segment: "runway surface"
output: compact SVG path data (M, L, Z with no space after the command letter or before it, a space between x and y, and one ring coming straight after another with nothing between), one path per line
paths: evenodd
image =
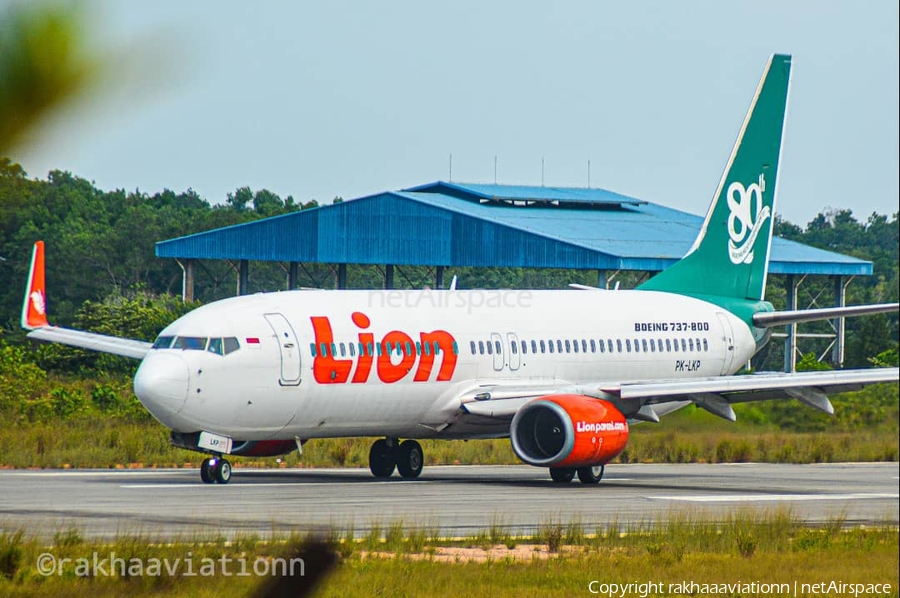
M776 465L770 464L610 465L600 485L552 484L546 470L524 466L461 466L427 467L418 480L377 480L363 469L236 470L229 485L202 485L197 469L44 471L0 471L0 529L26 529L29 533L48 534L73 526L88 536L113 536L119 533L143 532L151 535L260 533L354 528L359 533L375 525L385 527L393 521L439 529L446 535L469 535L498 524L519 533L530 533L549 521L580 522L590 533L598 523L617 521L621 524L658 521L685 509L716 521L737 508L769 509L789 504L794 513L815 525L842 514L848 523L898 522L898 463L869 464Z

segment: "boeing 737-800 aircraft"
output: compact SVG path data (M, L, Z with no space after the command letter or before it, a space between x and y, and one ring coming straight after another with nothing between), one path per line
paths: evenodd
M279 455L297 449L308 439L358 436L379 437L370 450L370 469L375 476L417 478L425 461L418 438L469 439L509 436L516 454L526 463L549 468L554 481L598 483L605 467L627 444L630 421L650 421L691 403L734 421L733 403L792 398L822 411L833 412L826 393L857 389L867 384L898 380L898 368L762 375L731 376L768 341L771 327L796 322L898 310L896 304L776 313L764 296L791 65L791 56L773 55L768 62L695 243L683 259L634 290L611 291L589 290L522 291L516 306L473 309L475 291L289 291L234 297L202 306L167 326L153 344L50 326L46 318L43 243L36 244L21 320L30 337L141 359L133 391L146 408L170 430L174 445L207 453L200 472L204 482L228 483L232 471L227 455Z

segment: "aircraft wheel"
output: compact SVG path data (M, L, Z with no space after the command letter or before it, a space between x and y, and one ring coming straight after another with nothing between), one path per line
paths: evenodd
M375 477L380 478L387 478L391 476L395 468L395 460L393 448L386 439L379 439L373 443L369 455L369 464L370 470Z
M549 468L551 479L557 483L570 483L574 477L576 472L574 468L556 467Z
M585 484L597 484L603 477L605 466L600 465L598 466L578 468L577 470L577 474L580 481Z
M232 476L232 466L228 460L222 458L218 459L214 471L214 477L216 482L220 484L227 484L230 480Z
M209 458L204 460L201 464L200 469L200 474L202 482L208 484L216 482L213 475L213 458Z
M407 440L399 445L397 454L396 463L398 471L403 478L412 479L418 477L423 469L424 459L423 451L419 443L414 440Z

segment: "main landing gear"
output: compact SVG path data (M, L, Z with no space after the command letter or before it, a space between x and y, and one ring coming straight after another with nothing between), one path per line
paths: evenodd
M597 484L603 477L605 466L601 465L597 466L577 468L553 467L550 468L550 474L553 481L557 483L569 483L577 475L580 481L585 484Z
M369 458L369 466L373 475L378 478L389 478L396 468L402 477L408 479L418 478L423 468L424 462L424 455L420 444L414 440L407 440L398 444L398 439L394 438L376 440L370 449Z
M208 484L213 483L226 484L230 481L232 474L232 467L229 461L221 457L214 456L208 458L203 461L200 467L200 473L202 481Z

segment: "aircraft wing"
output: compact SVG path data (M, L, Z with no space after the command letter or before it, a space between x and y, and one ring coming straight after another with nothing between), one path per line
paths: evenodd
M44 264L44 241L39 241L34 244L28 282L24 299L20 326L30 331L26 337L38 340L58 343L138 359L142 359L153 345L149 342L51 326L46 317L46 298Z
M141 360L152 347L152 343L136 340L50 326L34 329L27 334L28 338L44 341L64 344L77 347Z
M614 404L624 415L635 420L658 421L659 414L672 410L673 404L693 403L716 415L732 421L737 420L731 404L766 400L795 398L809 406L833 415L833 409L827 394L859 390L870 384L896 382L900 379L900 368L873 368L867 369L786 373L774 373L687 379L636 381L620 383L600 382L574 385L565 383L525 386L484 385L460 397L462 411L472 415L493 418L512 418L521 406L537 397L555 394L580 394L606 400Z

